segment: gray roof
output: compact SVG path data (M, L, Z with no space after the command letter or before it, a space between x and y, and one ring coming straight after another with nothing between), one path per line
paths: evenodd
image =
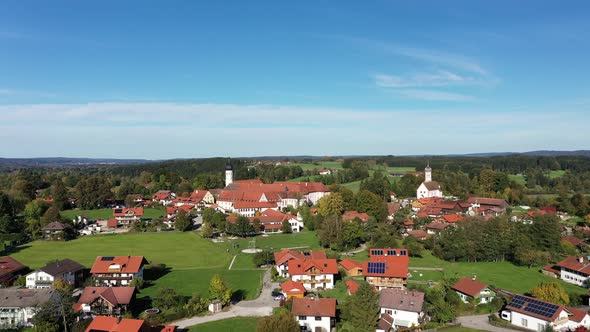
M55 291L52 289L21 289L14 287L10 288L6 288L0 289L0 308L13 307L26 308L38 306L50 300L53 296Z
M379 306L382 308L401 310L412 312L421 312L423 307L424 299L424 293L415 291L411 291L396 289L382 289L380 295L379 302Z
M63 230L67 227L62 223L58 222L52 222L47 225L48 226L43 227L43 230Z
M54 276L59 276L65 273L78 271L84 269L84 266L76 262L69 259L66 259L52 263L40 268L40 270L50 275Z
M439 183L435 181L428 181L423 183L429 191L438 190L442 189L441 188Z

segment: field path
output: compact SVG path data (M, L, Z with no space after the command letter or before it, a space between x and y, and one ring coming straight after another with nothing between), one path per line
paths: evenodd
M231 270L232 267L237 256L238 255L234 255L230 264L228 268L228 270Z
M461 323L461 326L476 329L495 332L514 332L514 330L505 328L497 327L490 324L489 325L488 314L480 315L463 316L457 317L457 322Z
M274 288L278 287L278 283L272 283L269 269L264 274L261 293L257 299L249 301L242 301L232 306L227 310L222 312L201 317L197 316L170 323L177 326L180 328L187 328L191 326L224 319L243 316L256 316L256 317L272 315L273 308L279 306L279 301L274 301L271 295Z

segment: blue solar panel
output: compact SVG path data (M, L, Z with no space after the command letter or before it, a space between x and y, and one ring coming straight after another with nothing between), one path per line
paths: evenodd
M369 262L368 265L368 273L381 274L385 273L385 263L383 262Z
M527 312L542 316L544 317L551 318L559 308L559 306L554 304L545 302L530 298L524 297L520 295L515 295L509 304L509 306L523 310Z

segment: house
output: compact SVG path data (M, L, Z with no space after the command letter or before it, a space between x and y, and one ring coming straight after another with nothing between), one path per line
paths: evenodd
M288 280L284 282L280 284L280 285L282 292L286 299L290 299L295 297L299 298L303 298L305 294L306 290L304 285L303 284L303 283L290 280Z
M362 264L358 262L348 259L347 259L340 261L339 264L344 270L346 275L349 276L362 276Z
M369 221L369 215L366 213L360 213L356 211L345 211L342 216L342 220L346 222L351 222L357 220L361 221L361 222L365 223Z
M380 313L390 315L393 319L393 325L397 328L407 328L420 325L420 322L424 316L423 308L424 300L424 293L416 291L410 291L398 289L384 289L380 291L379 301Z
M376 330L376 332L389 332L395 330L394 325L394 318L387 314L381 314Z
M50 288L55 280L60 279L70 284L74 287L76 287L82 283L84 278L84 266L76 262L69 259L65 259L51 263L26 275L26 287L30 289L39 288Z
M333 325L334 326L336 314L336 299L330 298L294 298L293 300L291 312L295 317L302 329L306 331L331 331Z
M438 182L432 180L432 170L429 165L427 165L424 172L425 180L420 185L417 190L416 198L420 198L443 197L442 189Z
M196 207L192 204L186 204L184 205L174 206L170 206L166 207L167 219L169 220L173 220L178 212L182 211L187 214L188 214Z
M470 205L467 213L471 216L497 216L506 213L506 209L510 206L504 199L500 199L479 197L472 196L468 198L467 203L471 204Z
M65 240L65 235L66 227L63 223L57 222L52 222L42 228L43 238L46 240L60 241Z
M423 240L427 239L430 235L425 231L421 230L411 230L406 233L410 236L414 237L414 238L419 240Z
M349 295L351 295L355 294L359 287L359 283L352 279L350 279L346 281L347 291Z
M450 224L454 224L464 219L464 216L463 216L459 214L447 214L442 216L440 222L445 222Z
M75 312L81 312L86 315L93 315L120 316L128 312L130 306L135 299L136 291L135 287L85 287L80 297L74 307Z
M144 320L115 317L101 316L96 316L87 328L85 332L148 332L149 327Z
M156 203L158 203L162 205L168 205L176 198L176 194L169 190L158 190L152 197L152 201Z
M208 207L212 204L215 203L215 198L211 192L207 190L196 190L190 194L190 202L196 206L200 209L202 209L206 207Z
M553 266L553 269L560 271L559 276L560 279L566 282L585 287L588 285L588 280L590 276L590 260L588 257L578 256L569 256Z
M26 271L27 267L22 264L9 256L0 257L0 285L8 285L18 278L22 273Z
M392 221L393 220L396 213L400 210L401 206L402 205L398 202L389 202L388 204L387 202L388 214L388 220Z
M510 322L517 327L535 331L542 331L549 325L555 330L565 331L572 328L582 325L586 327L590 327L590 320L587 313L573 308L544 301L523 295L515 294L511 300L501 312L501 318Z
M38 310L39 306L47 302L55 299L55 294L53 289L20 289L15 286L10 288L0 288L0 328L16 328L32 326L31 321Z
M426 225L425 226L426 232L431 235L440 233L448 227L450 226L450 224L438 222L432 222Z
M389 288L395 288L404 289L407 284L408 273L409 255L407 249L378 248L374 248L369 251L369 260L363 264L363 274L367 282L378 290Z
M412 231L414 226L414 222L413 221L408 219L403 222L402 227L401 227L403 231L407 233L408 232Z
M260 212L255 212L254 216L248 218L250 223L254 223L254 220L258 219L261 227L261 232L266 234L269 233L282 233L282 228L283 222L286 221L290 224L291 231L294 233L299 232L304 228L303 221L296 216L295 215L287 214L271 209L266 209ZM237 220L237 215L229 216L225 219L230 223L234 224Z
M113 208L113 216L117 221L119 225L129 225L141 220L145 210L141 207L137 208Z
M469 303L470 301L474 301L476 305L481 304L489 303L493 300L495 296L495 292L490 289L489 286L474 279L464 277L452 286L452 289L457 293L464 303Z
M307 290L326 289L332 289L334 286L335 275L339 274L336 259L307 259L303 260L295 259L288 262L288 270L292 280L301 282Z
M134 278L143 278L144 265L149 263L143 256L98 256L95 261L90 271L92 277L95 281L95 286L128 286Z
M283 249L283 250L274 254L275 263L278 274L282 277L286 277L289 276L288 269L288 262L291 260L295 260L316 259L327 259L325 251L295 251L288 249Z

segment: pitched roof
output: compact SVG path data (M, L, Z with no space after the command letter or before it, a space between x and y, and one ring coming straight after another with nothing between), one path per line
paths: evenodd
M384 277L403 278L407 278L408 274L408 261L407 257L403 256L372 256L369 261L363 263L363 275L370 277ZM368 268L370 263L375 263L380 262L385 263L384 269L382 273L375 272Z
M98 256L95 261L89 273L95 274L100 273L137 273L141 268L144 264L148 264L147 260L142 256Z
M426 225L425 226L426 229L435 230L443 230L450 226L448 225L450 224L438 222L432 222Z
M368 222L369 220L369 215L366 213L360 213L356 211L345 211L342 216L342 219L345 221L352 221L356 219L357 218L361 220L363 222Z
M283 292L288 295L303 294L304 294L306 290L303 284L303 283L290 280L283 282L280 286Z
M428 190L431 191L437 190L441 190L440 184L438 182L434 181L430 181L426 182L423 182L423 183Z
M386 331L390 331L390 330L394 323L394 318L387 314L382 314L379 321L378 326L379 329L382 330Z
M205 190L195 190L195 191L191 193L190 198L192 201L197 203L201 201L209 192L210 191Z
M144 210L141 206L137 208L114 208L113 211L113 216L115 217L136 216L140 217L144 215Z
M570 256L554 265L561 268L561 267L576 271L586 275L590 275L590 259L584 257Z
M413 230L407 232L408 234L409 235L417 239L423 239L428 237L429 235L428 233L422 230Z
M79 271L84 269L85 267L78 263L72 260L68 259L64 259L47 265L39 269L46 273L55 277L69 272L74 272Z
M354 268L361 268L362 270L362 264L358 262L354 261L350 259L345 259L339 262L339 263L344 269L349 270L353 269Z
M379 302L379 307L384 308L414 312L421 312L423 307L424 299L424 293L415 291L411 291L398 289L382 289L380 293Z
M315 268L319 270L323 274L338 274L338 270L337 263L336 259L310 259L300 260L296 259L288 261L288 268L289 274L294 275L305 275L310 269Z
M507 202L503 199L488 198L471 196L473 197L468 198L467 202L471 204L473 204L477 203L481 205L497 206L498 207L505 208L509 206Z
M93 302L100 297L107 301L114 306L121 305L128 305L132 300L136 290L135 287L85 287L77 303L80 304L89 304Z
M25 308L36 307L50 300L54 294L54 290L49 288L37 289L20 289L16 287L12 287L10 288L0 288L0 307L12 307Z
M106 227L112 228L116 228L118 225L118 221L115 219L108 219L106 225Z
M15 273L25 269L26 267L22 264L16 260L9 256L3 256L5 257L0 257L0 279L8 275L16 274Z
M336 299L330 298L294 298L291 311L295 316L309 316L332 317L336 317Z
M346 281L346 285L348 290L350 293L351 294L355 294L359 287L359 283L352 279L350 279Z
M465 218L461 215L457 214L449 214L447 215L443 215L442 217L446 222L451 223L455 223L459 221L464 219Z
M320 250L314 251L315 250L309 251L304 251L302 252L289 249L283 249L281 252L274 253L275 263L277 265L281 265L293 259L304 260L308 258L315 259L327 259L325 251Z
M585 240L584 239L580 239L573 236L564 236L560 239L563 241L566 241L576 246L580 244L585 242Z
M580 309L572 307L566 306L566 311L570 313L569 317L567 318L571 321L574 321L578 323L581 323L588 313L587 311Z
M144 320L121 318L105 316L96 316L87 328L85 332L93 332L97 331L104 332L140 332L145 323L144 324Z
M488 285L472 279L470 278L464 277L452 286L453 289L464 294L468 295L472 297L476 297L480 292L488 287Z
M562 310L565 310L565 306L552 303L535 298L526 296L525 295L515 294L522 299L530 299L532 302L526 302L522 303L517 306L513 306L513 302L516 296L506 305L506 309L520 313L524 315L537 318L544 321L554 322L559 316ZM548 317L525 310L529 305L529 304L533 304L533 300L535 302L540 302L550 306L557 306L557 308L552 316Z
M64 224L56 221L54 221L45 226L42 230L63 230L67 227Z

